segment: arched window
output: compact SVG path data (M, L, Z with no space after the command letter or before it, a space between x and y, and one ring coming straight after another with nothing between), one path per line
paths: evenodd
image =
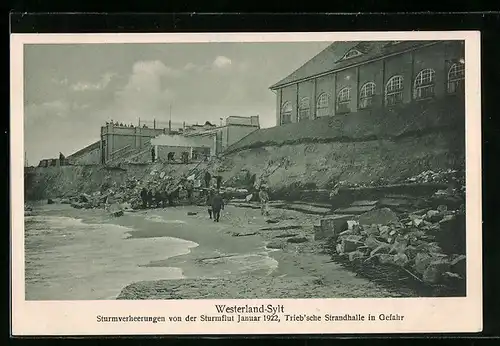
M375 93L376 86L374 82L367 82L362 86L360 90L359 101L359 108L362 109L368 108L372 106L373 100Z
M424 69L418 73L415 79L414 86L414 99L418 100L430 98L434 97L435 75L435 71L432 69Z
M341 89L338 94L337 97L337 113L345 113L350 111L350 105L351 97L350 88L348 87L344 87L346 88Z
M299 117L298 122L303 121L309 119L310 115L310 101L309 97L305 97L301 99L299 109Z
M462 60L460 62L453 64L449 70L448 75L448 93L456 93L460 91L464 90L465 70L465 64Z
M329 95L326 93L322 93L318 96L317 100L316 115L317 117L328 116L329 114Z
M402 76L398 75L390 78L387 83L385 93L385 101L388 106L394 105L403 102L403 91L404 87L403 82L404 80Z
M284 124L291 123L292 105L290 102L286 102L282 105L281 110L281 124Z

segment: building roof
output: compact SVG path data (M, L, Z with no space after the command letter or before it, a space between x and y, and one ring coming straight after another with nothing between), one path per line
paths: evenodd
M375 59L382 58L389 55L393 55L419 47L438 43L440 41L348 41L341 41L333 43L299 68L283 79L271 86L270 89L274 90L289 84L292 84L315 76L332 72ZM351 58L343 59L347 53L352 50L361 53L360 55L355 55Z

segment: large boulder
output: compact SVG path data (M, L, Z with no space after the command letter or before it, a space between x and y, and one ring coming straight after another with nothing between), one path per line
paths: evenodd
M342 240L343 252L350 252L355 251L359 248L365 245L364 244L362 241L361 241L354 238L347 238Z
M292 237L287 239L287 242L290 243L303 243L308 241L308 239L304 237L298 236L300 237Z
M348 253L348 256L350 262L351 262L365 258L365 254L362 252L358 250L355 251L351 252Z
M427 283L435 284L440 282L443 278L443 273L450 271L450 263L445 259L438 259L430 262L430 263L425 270L422 277L423 281Z
M429 254L420 252L416 254L414 268L416 272L422 275L425 271L433 259Z
M464 255L460 255L451 261L450 266L451 271L458 274L459 275L463 278L465 278L466 274L466 256Z
M445 253L450 254L465 254L466 237L465 228L465 214L460 214L453 217L445 218L439 223L440 229L435 236L438 244Z
M351 215L337 215L326 218L320 219L320 226L322 230L325 234L333 235L337 235L345 230L349 229L349 221L353 221ZM351 222L351 226L355 224Z
M394 264L401 267L405 267L409 262L409 259L407 255L403 253L398 253L393 256L393 258Z
M382 208L380 209L376 209L365 213L359 216L358 221L360 225L370 225L374 224L387 225L398 221L397 215L391 209L387 208Z

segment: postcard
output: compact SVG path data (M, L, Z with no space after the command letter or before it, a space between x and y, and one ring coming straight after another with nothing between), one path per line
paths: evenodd
M422 333L482 331L482 286L480 34L474 31L428 32L219 33L189 34L11 34L11 278L12 334L16 336L41 335L139 335Z

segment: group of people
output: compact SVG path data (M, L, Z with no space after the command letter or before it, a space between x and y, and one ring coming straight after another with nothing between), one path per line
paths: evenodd
M168 206L173 206L175 200L179 198L180 187L177 187L173 192L168 192L164 189L147 189L144 186L141 191L141 195L142 205L143 209L149 208L153 208L166 207L168 202Z
M174 189L170 189L166 186L155 186L150 189L143 187L140 194L143 208L156 208L169 206L173 206L175 201L179 199L181 189L186 190L187 198L191 204L192 203L195 187L194 181L184 178ZM208 209L209 218L216 222L220 222L221 211L224 210L225 204L221 191L222 177L218 176L213 177L208 171L204 176L205 185L203 190L206 194L206 198L205 202ZM265 216L269 216L269 202L270 198L265 185L261 185L258 191L258 198L261 208L261 214Z

